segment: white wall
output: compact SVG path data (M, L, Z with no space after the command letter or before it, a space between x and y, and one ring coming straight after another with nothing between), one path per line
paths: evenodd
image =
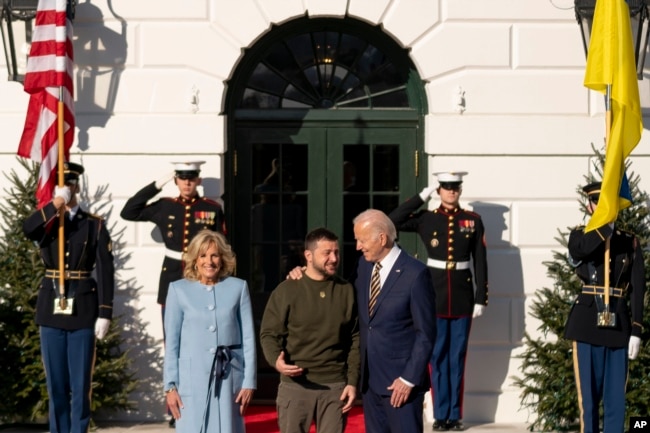
M604 127L602 96L588 92L582 85L585 59L571 0L273 0L186 0L179 2L155 0L95 2L78 5L75 52L79 78L96 72L96 95L107 95L110 73L98 73L115 64L123 65L113 116L103 116L87 87L77 83L77 119L80 138L73 148L73 160L83 162L90 174L90 190L104 185L110 197L112 232L123 242L122 253L130 255L120 271L120 304L146 331L151 349L133 348L139 372L147 384L134 398L141 403L139 413L113 415L121 419L161 419L164 415L162 392L156 381L162 331L155 299L162 247L152 239L152 225L123 222L117 215L124 202L135 190L170 170L170 160L192 157L208 161L203 173L212 179L204 193L215 198L223 192L221 155L227 148L224 117L220 115L225 99L225 83L245 49L273 25L304 15L342 17L346 14L383 27L400 44L411 49L412 59L426 84L429 109L424 132L430 172L457 168L471 172L465 181L462 202L484 214L488 231L490 304L486 314L475 322L467 364L465 418L469 422L524 422L531 415L520 409L519 391L512 386L512 376L520 374L515 354L520 353L524 329L536 336L537 324L525 313L535 290L551 285L542 262L551 259L557 231L581 222L574 190L587 172L592 154L591 143L602 144ZM4 172L16 166L15 155L28 99L18 84L0 81L0 166ZM633 170L642 175L650 166L647 135L633 153ZM650 105L649 79L639 82L643 107ZM99 46L99 54L89 48Z

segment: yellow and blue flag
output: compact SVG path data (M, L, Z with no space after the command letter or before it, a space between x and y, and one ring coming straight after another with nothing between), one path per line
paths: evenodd
M608 85L611 85L611 110L612 118L611 127L608 132L601 190L598 206L586 227L587 232L616 220L619 210L628 207L631 203L625 170L625 161L640 140L643 129L642 117L628 5L624 0L597 0L595 10L584 81L584 85L593 90L606 94ZM621 196L622 186L628 190L627 198Z

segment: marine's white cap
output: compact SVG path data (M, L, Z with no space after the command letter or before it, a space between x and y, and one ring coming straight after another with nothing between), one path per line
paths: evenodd
M433 173L438 179L439 183L462 183L464 176L468 174L468 172L463 171L461 172L441 172Z
M200 166L206 162L204 161L192 161L188 162L171 162L174 166L174 170L178 172L189 171L200 171Z

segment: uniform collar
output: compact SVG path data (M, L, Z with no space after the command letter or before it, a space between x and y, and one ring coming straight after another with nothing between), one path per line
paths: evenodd
M458 206L453 209L448 209L441 205L440 205L438 209L439 212L448 215L454 215L462 211L462 207Z
M193 197L189 199L185 199L180 196L176 199L180 202L184 204L192 204L197 201L200 197L198 194Z

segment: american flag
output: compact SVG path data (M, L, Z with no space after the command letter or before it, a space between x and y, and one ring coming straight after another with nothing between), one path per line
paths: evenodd
M24 128L17 154L41 164L36 195L39 209L52 199L52 194L56 181L59 138L58 133L58 105L62 88L64 130L64 150L65 160L69 160L69 152L74 136L73 68L72 24L66 12L67 0L39 0L37 10L31 48L28 59L24 85L24 90L31 95Z

